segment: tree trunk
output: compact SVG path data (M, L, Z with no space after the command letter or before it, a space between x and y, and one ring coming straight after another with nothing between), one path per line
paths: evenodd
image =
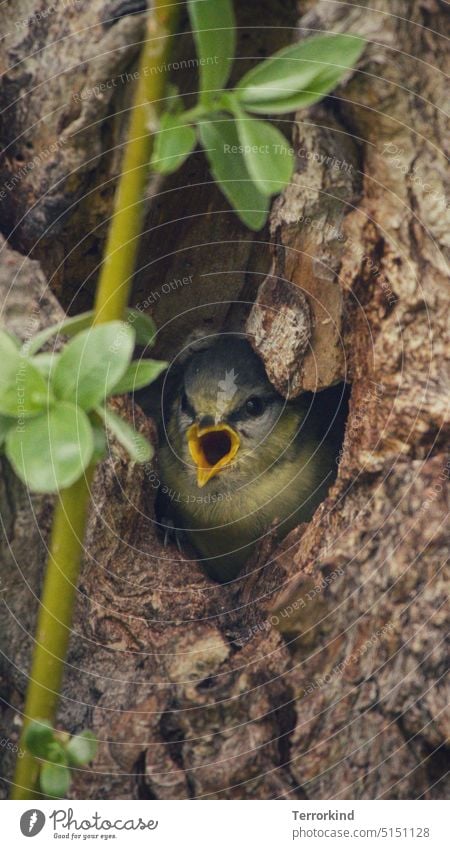
M279 353L295 392L345 381L351 384L350 408L337 481L309 524L295 529L280 545L267 539L235 582L222 587L205 577L198 563L159 541L152 504L159 485L158 469L129 464L117 445L96 475L84 565L58 724L72 733L89 725L101 742L93 767L76 773L72 798L352 798L441 798L449 793L445 784L448 731L445 671L447 515L450 466L445 450L449 298L445 259L448 198L444 164L445 38L448 13L438 0L393 4L302 2L295 30L295 3L249 2L240 10L239 77L251 61L317 31L358 33L369 40L357 72L326 101L280 124L297 150L297 170L291 185L274 204L268 231L254 236L242 227L213 184L199 152L172 179L153 181L134 292L134 303L146 302L160 329L155 355L175 356L194 328L259 327L257 347L278 390L287 391ZM58 316L57 296L66 310L76 311L90 303L112 196L144 16L116 10L117 20L104 23L103 3L81 0L38 20L43 3L24 0L16 6L20 25L4 22L2 107L9 106L2 133L8 147L1 169L2 233L0 280L5 322L26 337L33 317L43 325ZM30 498L4 463L0 492L2 524L2 666L4 789L7 793L23 701L51 513L49 498ZM179 37L171 75L189 93L196 84L174 64L193 54L191 40L185 35ZM153 423L134 407L138 426L155 440ZM275 311L287 316L282 322L264 320Z

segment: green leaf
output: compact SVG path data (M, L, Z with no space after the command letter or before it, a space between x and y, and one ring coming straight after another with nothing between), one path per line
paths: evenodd
M91 310L63 320L54 325L44 329L23 345L23 353L31 356L41 349L45 343L54 336L59 335L63 335L71 337L91 326L93 320L94 312Z
M40 788L43 794L50 797L62 798L66 796L70 787L71 779L71 774L70 769L67 764L61 763L45 763L41 765L40 776Z
M25 731L24 740L25 748L35 757L47 759L49 752L54 741L54 730L51 724L46 720L31 720Z
M0 447L6 439L6 436L10 429L16 424L16 420L14 418L10 418L0 415Z
M82 766L88 763L94 759L97 749L97 740L95 736L91 731L87 729L72 737L66 747L66 753L69 759L69 762L75 766Z
M127 321L134 329L136 336L136 344L148 347L153 345L156 332L156 328L153 319L147 314L138 309L127 309Z
M237 131L243 150L245 162L250 175L258 188L264 195L269 196L280 193L290 181L294 170L294 157L286 138L280 131L271 124L248 116L244 114L236 118Z
M54 738L52 742L49 746L45 759L53 763L69 763L65 753L65 748L60 741Z
M125 374L114 388L112 395L118 395L136 391L148 385L157 379L157 378L167 367L167 362L148 359L146 360L136 361L130 364Z
M196 145L197 137L195 129L191 126L183 123L182 115L166 113L161 118L159 131L156 136L154 152L151 163L154 170L162 174L169 174L176 171L188 157Z
M23 418L37 415L43 411L52 399L45 381L40 373L30 361L20 353L8 334L0 331L0 414L17 418Z
M43 353L40 353L34 356L31 363L36 367L43 377L48 381L59 359L59 354L55 352L47 352Z
M132 427L116 414L106 408L98 407L96 411L103 421L105 425L110 432L126 450L133 461L140 463L144 463L150 460L153 455L153 449L147 440Z
M216 121L202 121L199 125L200 137L213 176L225 196L244 224L254 231L261 229L266 222L269 206L269 199L261 193L250 177L240 146L235 123L233 119L220 119Z
M124 374L129 364L134 349L135 333L126 322L112 321L81 332L70 342L60 356L53 375L52 384L56 397L62 400L72 400L86 411L93 409L98 403L107 397Z
M59 403L45 414L33 419L29 419L8 432L6 440L6 454L18 476L32 491L51 493L71 485L81 476L88 465L93 453L94 443L91 425L84 411L71 403Z
M302 108L320 99L334 89L350 68L354 66L364 49L366 42L358 36L344 35L320 35L283 49L248 72L240 81L234 92L241 105L252 112L268 114L283 114Z
M22 344L21 341L16 335L6 328L2 328L0 332L6 335L13 343L16 348L16 349L20 349Z
M5 357L17 357L18 353L17 345L15 343L9 332L3 329L0 329L0 353L2 357L2 363Z
M201 94L206 95L219 91L224 88L228 80L234 59L236 45L235 20L232 0L188 0L188 9L199 62L200 88Z
M43 330L22 346L22 352L30 357L35 354L47 342L54 336L61 335L72 337L83 330L92 326L95 311L91 310L69 318L62 321ZM134 324L136 314L142 318L142 321L136 322L135 327L137 344L149 344L155 334L156 330L154 324L150 318L137 310L128 308L126 312L126 319L129 323ZM5 331L10 338L11 334Z

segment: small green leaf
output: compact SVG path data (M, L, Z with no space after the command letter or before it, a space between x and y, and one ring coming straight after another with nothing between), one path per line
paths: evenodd
M29 360L19 355L14 368L10 362L3 364L2 372L0 376L0 414L21 418L27 418L41 414L53 400L53 396L49 386L39 371Z
M46 342L54 336L61 335L72 337L83 330L92 326L95 311L91 310L69 318L62 321L45 329L35 336L28 342L23 345L22 352L30 357L40 350ZM135 315L141 316L142 321L136 322L135 327L137 344L149 344L155 334L156 330L154 324L150 318L137 310L131 309L127 309L126 314L126 318L129 323L133 324L135 319Z
M26 729L24 737L24 745L29 752L36 757L40 758L47 759L49 752L54 741L54 730L51 724L46 720L31 720Z
M32 358L32 363L38 370L47 382L50 378L51 374L57 363L59 358L59 354L55 352L47 352L43 353L39 353Z
M160 374L167 368L167 362L148 359L146 360L136 361L130 364L125 374L119 382L114 388L112 395L119 395L129 392L133 392L146 386L155 381Z
M132 427L121 418L111 411L105 408L99 407L95 410L103 420L106 427L125 449L133 461L140 463L144 463L149 461L153 455L153 449L147 440Z
M152 347L156 333L156 328L153 319L146 313L138 309L129 309L127 311L127 321L134 329L136 336L136 344L147 347Z
M234 92L242 106L252 112L267 114L281 114L291 112L314 103L333 90L346 73L354 66L364 49L366 42L358 36L344 35L319 35L283 49L249 71L240 81Z
M242 146L245 162L251 177L259 190L265 195L269 196L280 193L291 180L294 168L294 157L286 138L280 131L271 124L248 116L243 113L236 120L238 135Z
M20 353L14 343L6 333L0 331L0 414L16 418L21 418L35 416L41 413L52 399L45 381L40 373L30 361Z
M169 174L176 171L188 157L196 145L197 137L195 129L191 126L183 123L182 115L166 113L161 118L159 131L156 136L155 147L151 163L154 170L162 174Z
M236 43L234 10L232 0L188 0L188 9L199 61L200 89L203 94L213 93L224 88L228 80L234 59Z
M65 748L59 740L54 737L53 741L49 746L45 759L53 763L66 763L68 762L67 758L65 754Z
M71 337L91 326L93 319L94 311L87 311L76 316L67 318L56 324L44 329L23 345L23 352L28 356L32 356L43 347L46 342L54 336L59 335L63 335Z
M17 345L15 343L9 332L4 329L0 329L0 354L2 357L2 361L4 361L4 358L17 357L18 353Z
M62 798L66 796L70 787L71 779L70 769L67 764L61 763L45 763L41 765L40 776L40 788L43 794L50 797Z
M87 729L72 737L66 747L66 753L70 763L76 766L82 766L88 763L94 759L97 749L97 741L95 736L91 731Z
M52 493L69 486L80 478L90 461L93 453L94 443L91 425L84 411L71 403L59 403L45 414L33 419L29 419L8 432L6 439L6 454L16 473L31 491Z
M0 447L4 443L7 434L12 427L16 424L16 420L14 418L10 418L0 415Z
M21 341L16 335L6 328L2 328L1 333L5 334L13 343L15 347L19 350L21 347Z
M267 220L269 205L268 197L261 193L250 177L240 146L235 123L233 119L221 119L216 121L202 121L199 126L201 140L213 176L225 196L244 224L254 231L261 229Z
M82 331L70 342L61 354L53 374L52 384L56 397L62 400L72 400L86 411L90 410L107 397L126 371L133 353L135 334L131 327L125 322L113 321Z

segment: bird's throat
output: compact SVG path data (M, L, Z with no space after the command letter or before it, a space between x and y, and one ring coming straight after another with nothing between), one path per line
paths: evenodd
M202 428L195 424L189 428L187 433L188 445L191 456L197 467L197 485L202 488L212 478L232 462L240 446L240 438L234 429L225 424L214 425Z

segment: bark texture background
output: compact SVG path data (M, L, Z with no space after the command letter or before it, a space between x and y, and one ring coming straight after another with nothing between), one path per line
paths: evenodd
M205 332L258 321L253 303L268 272L278 285L266 285L259 297L269 311L290 305L298 317L280 343L280 321L263 322L266 332L260 351L281 392L286 390L277 363L281 342L288 353L289 380L298 391L346 380L352 385L349 417L337 481L309 525L294 530L280 546L266 539L239 579L225 587L208 580L195 560L162 545L155 532L153 501L159 485L158 468L129 465L116 445L98 472L59 721L71 733L89 725L101 741L93 768L78 771L70 793L75 798L439 798L448 794L448 693L445 688L446 578L449 459L445 452L448 436L448 178L445 169L445 39L449 16L444 4L431 0L370 3L256 3L241 4L238 77L252 60L318 30L364 34L369 43L355 74L322 104L280 124L293 135L298 167L291 185L274 204L268 231L253 236L242 227L212 183L200 153L170 180L153 182L133 301L146 304L161 328L156 354L175 356L194 326ZM45 2L23 0L0 10L2 31L10 33L2 47L3 157L0 174L1 224L0 281L2 321L26 337L36 325L54 320L62 307L74 311L89 303L108 219L143 20L139 5L79 1L44 16ZM50 499L29 497L3 463L0 484L1 520L2 735L12 746L17 738L51 514ZM154 425L125 400L121 405L154 440ZM172 78L188 93L196 88L192 71L174 69ZM177 40L177 61L192 55L191 40L185 34ZM5 795L12 770L12 750L2 749ZM308 328L299 345L299 325Z

